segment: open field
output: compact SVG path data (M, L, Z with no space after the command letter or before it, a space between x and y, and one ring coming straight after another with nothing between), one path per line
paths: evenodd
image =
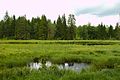
M107 40L101 41L103 40L72 40L67 41L63 40L63 41L58 40L58 41L53 40L53 41L48 40L44 41L34 40L9 40L1 40L0 43L0 79L5 80L118 80L120 79L119 74L120 76L120 41L115 41ZM90 65L92 67L91 68L87 70L83 70L81 73L77 73L73 71L69 70L60 70L58 69L54 66L48 69L42 69L37 71L35 70L30 71L28 67L27 69L27 64L31 62L35 58L45 59L50 61L55 64L58 64L67 62L71 62L86 63Z

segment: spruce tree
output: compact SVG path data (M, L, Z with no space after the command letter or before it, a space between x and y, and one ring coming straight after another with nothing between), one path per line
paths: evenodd
M69 28L69 34L68 32L69 36L68 34L69 38L68 39L72 40L76 38L76 31L75 20L76 22L74 15L72 14L70 14L68 18L68 28L69 26L68 30Z

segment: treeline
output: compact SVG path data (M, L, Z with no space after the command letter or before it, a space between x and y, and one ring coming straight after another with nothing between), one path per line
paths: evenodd
M77 35L79 39L88 40L95 40L93 39L98 40L120 40L120 27L118 23L116 25L113 29L113 26L112 25L108 26L106 26L101 23L102 24L100 24L97 26L91 26L90 24L81 26L80 25L77 29Z
M102 23L97 26L93 26L89 24L81 26L76 26L75 24L75 20L76 22L74 15L70 14L68 18L68 20L66 20L65 14L61 17L60 15L57 20L52 23L50 19L47 19L45 15L40 16L42 17L33 18L30 20L26 19L26 16L21 16L17 18L16 17L14 14L11 18L8 14L8 12L6 12L6 13L3 20L0 21L0 39L8 39L25 40L33 39L38 40L71 40L77 39L88 40L92 40L96 39L100 40L113 39L119 40L120 38L120 27L118 23L116 25L114 29L112 25L108 26L107 26L103 24Z

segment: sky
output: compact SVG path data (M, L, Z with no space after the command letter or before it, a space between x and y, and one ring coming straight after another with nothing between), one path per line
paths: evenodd
M90 23L93 25L97 25L102 22L107 25L111 25L115 26L115 25L119 20L120 6L120 0L0 0L0 19L3 19L4 15L7 10L10 16L15 15L18 17L18 16L22 16L26 15L27 18L30 19L33 17L42 16L40 15L44 14L48 17L47 18L52 20L53 21L58 19L56 18L60 15L63 16L61 15L65 14L67 18L69 14L74 14L76 19L76 25L82 25Z

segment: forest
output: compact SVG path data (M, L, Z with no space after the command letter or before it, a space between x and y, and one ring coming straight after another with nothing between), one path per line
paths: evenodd
M90 23L83 25L76 26L76 20L74 15L73 14L69 14L68 19L67 21L65 14L61 16L59 15L57 19L58 20L53 21L53 22L44 15L43 15L40 17L33 17L31 20L26 18L26 16L19 16L17 19L15 15L11 16L13 17L9 16L8 12L6 12L3 20L0 21L0 39L7 40L120 40L120 28L119 23L116 23L116 26L108 25L104 25L102 22L96 26L91 25L91 23Z

